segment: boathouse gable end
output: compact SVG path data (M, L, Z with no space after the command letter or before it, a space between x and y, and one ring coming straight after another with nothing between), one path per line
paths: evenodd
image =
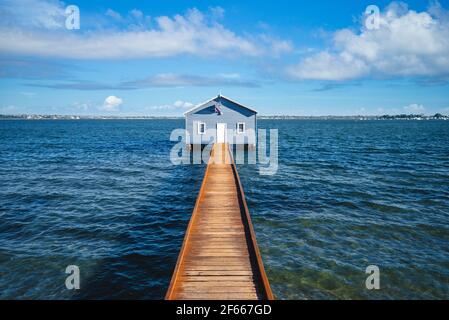
M232 144L237 144L256 145L257 111L236 102L228 98L219 95L219 96L195 107L185 113L185 123L188 134L187 144L207 144L211 142L226 142Z

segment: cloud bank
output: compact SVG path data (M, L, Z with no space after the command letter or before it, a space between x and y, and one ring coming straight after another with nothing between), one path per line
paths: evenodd
M157 106L153 106L149 108L149 109L161 111L174 110L186 110L191 108L195 105L193 103L187 102L180 100L178 100L173 103L174 104L169 104Z
M109 84L90 81L73 81L69 82L41 83L38 84L32 83L25 84L32 87L39 87L55 89L65 89L86 91L101 90L134 90L150 88L163 88L186 87L211 87L215 86L226 87L241 87L252 88L261 86L259 82L252 80L242 79L239 74L229 75L224 74L213 76L206 76L166 73L161 73L150 76L146 78L123 82L115 84Z
M364 25L364 20L361 28L358 32L348 29L339 30L334 33L332 39L332 46L305 58L297 64L287 68L286 72L291 78L299 80L312 80L341 81L366 78L397 78L408 77L449 79L449 13L437 3L432 4L427 11L421 12L410 10L406 4L393 2L380 15L380 28L375 30L368 30Z
M261 86L260 81L214 75L204 76L169 73L162 73L136 80L113 84L98 83L94 81L79 81L69 78L64 68L53 63L54 58L85 60L107 59L162 58L189 55L200 57L219 57L250 58L261 57L258 66L269 70L268 75L279 80L314 80L325 81L325 86L317 91L328 90L357 80L372 79L411 79L425 85L444 84L449 81L449 12L435 1L426 11L419 12L412 10L404 3L393 2L381 12L378 30L368 30L362 22L358 30L347 28L335 31L332 35L331 45L318 52L310 50L298 53L290 41L262 34L251 34L233 31L223 25L224 9L216 7L203 12L196 9L190 9L185 14L151 17L136 8L124 14L108 8L102 15L91 17L81 9L81 30L65 30L65 5L59 0L2 0L0 4L0 53L9 59L0 61L0 78L62 78L67 81L60 83L40 83L35 86L63 89L86 90L132 90L152 87L231 86L251 88ZM287 54L307 54L295 64L288 65L295 57ZM283 56L275 65L270 58Z
M422 113L426 110L424 106L420 104L418 104L414 103L416 104L411 104L407 106L404 106L404 110L408 112L417 113Z
M84 29L83 25L84 17L81 10L81 30L64 30L64 5L61 1L7 0L0 5L0 53L76 59L111 59L167 57L185 54L200 56L245 56L252 57L266 55L275 55L293 50L290 42L262 35L240 35L228 29L217 21L217 17L224 14L224 10L215 8L209 12L204 13L196 9L190 9L183 15L178 14L172 17L166 16L155 17L150 19L140 11L135 9L129 13L129 19L141 20L140 24L136 23L131 25L125 24L128 29L117 29L111 28L94 30ZM102 17L118 21L125 19L110 8ZM151 20L151 24L144 22Z

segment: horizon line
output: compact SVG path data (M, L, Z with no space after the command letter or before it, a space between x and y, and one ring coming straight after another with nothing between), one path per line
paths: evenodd
M114 118L118 119L123 118L167 118L182 119L186 117L183 115L113 115L98 114L100 115L61 114L45 114L31 113L9 114L4 114L0 113L0 118L13 118L36 117L54 117L65 118L74 117L87 119L92 118ZM447 115L437 112L433 114L403 113L395 114L363 115L359 114L347 115L334 115L330 114L324 115L293 115L289 114L267 115L258 115L257 118L277 118L282 117L289 118L322 118L326 117L341 118L368 118L391 117L434 117L436 116L449 117L449 114Z

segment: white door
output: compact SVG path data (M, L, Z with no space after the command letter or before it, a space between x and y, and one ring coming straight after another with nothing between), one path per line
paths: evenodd
M225 143L226 141L226 127L227 127L226 123L217 123L217 143Z

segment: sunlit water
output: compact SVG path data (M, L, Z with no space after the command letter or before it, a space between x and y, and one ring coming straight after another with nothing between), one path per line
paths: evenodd
M268 276L276 297L282 299L401 299L410 298L449 299L449 121L279 121L259 120L259 128L279 128L279 170L275 176L262 176L255 165L240 165L239 170ZM168 157L174 143L169 141L170 131L183 127L183 120L121 121L87 121L0 121L0 298L45 299L161 299L165 294L204 173L204 165L173 166ZM79 265L81 272L81 290L71 292L64 287L66 265ZM365 289L366 267L373 264L380 267L380 290Z

